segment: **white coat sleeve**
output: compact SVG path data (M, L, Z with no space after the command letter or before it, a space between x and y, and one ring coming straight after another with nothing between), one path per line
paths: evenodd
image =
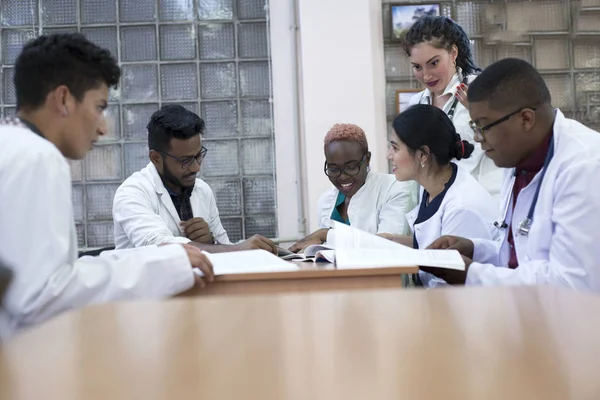
M231 243L225 230L222 225L214 194L211 189L209 197L209 209L210 221L208 221L209 226L214 238L218 244L229 245Z
M188 243L192 240L182 236L174 236L162 217L153 210L150 198L147 192L141 187L126 182L117 189L113 203L113 219L115 224L119 224L123 230L129 241L135 247L139 247L151 245L157 245L165 243Z
M551 236L548 259L533 259L520 263L516 269L498 268L491 264L472 263L467 276L467 284L494 285L517 285L552 284L581 290L600 291L600 272L597 266L600 259L600 247L598 243L598 221L600 221L600 191L594 189L600 187L600 162L585 160L568 167L561 172L554 183L554 199L551 218L554 232L548 232Z
M417 189L415 184L411 181L407 182L401 182L395 181L390 187L385 197L385 201L379 212L378 219L377 233L386 233L404 235L410 233L410 228L406 219L406 214L413 208L414 204L415 193Z
M13 234L4 236L8 231L4 228L1 256L14 270L15 278L8 291L4 304L10 319L20 326L35 324L62 311L89 304L121 299L159 298L176 294L193 286L194 278L192 269L184 249L177 245L158 248L137 249L120 253L116 251L110 256L97 258L87 257L76 260L76 237L74 228L69 167L60 154L51 154L15 164L8 177L2 184L6 194L2 196L3 210L10 210L7 220Z
M500 258L500 254L501 242L499 241L492 240L480 238L473 238L472 241L474 245L474 250L473 261L480 263L488 263L498 265Z
M333 194L332 190L328 190L319 197L318 204L318 213L319 229L329 228L328 221L330 220L332 211L335 206L336 199Z

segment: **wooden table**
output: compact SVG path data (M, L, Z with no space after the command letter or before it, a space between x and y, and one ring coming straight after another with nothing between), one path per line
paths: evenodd
M600 297L551 288L448 288L436 290L378 290L239 297L197 297L154 303L126 303L97 306L63 315L8 342L0 352L0 398L4 400L137 399L258 399L262 400L445 399L475 400L538 399L600 399Z
M376 268L368 267L357 269L337 269L332 263L291 262L298 267L296 271L265 273L245 273L217 276L214 282L203 288L196 287L179 296L212 295L216 294L241 295L336 290L398 288L406 286L407 274L418 273L418 266Z

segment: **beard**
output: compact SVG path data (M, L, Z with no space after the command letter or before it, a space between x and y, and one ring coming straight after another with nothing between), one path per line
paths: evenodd
M163 169L162 178L163 180L168 182L175 186L180 187L178 188L186 189L194 187L195 180L191 185L187 185L185 184L178 178L172 173L166 164L163 159L163 166L162 164ZM193 175L195 174L191 174L189 175Z

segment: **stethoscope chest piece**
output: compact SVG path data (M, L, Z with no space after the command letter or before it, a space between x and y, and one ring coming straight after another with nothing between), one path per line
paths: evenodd
M532 224L532 219L530 218L525 218L519 225L518 232L520 236L524 236L527 237L531 228Z

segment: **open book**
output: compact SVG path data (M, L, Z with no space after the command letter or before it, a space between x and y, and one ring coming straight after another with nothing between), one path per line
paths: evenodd
M306 248L303 253L294 253L288 250L278 247L278 257L284 260L291 261L301 261L324 262L328 262L333 263L335 260L335 252L333 247L323 244L319 245L315 244L316 245L311 245Z
M459 252L455 250L436 250L414 249L335 221L331 221L333 229L328 232L328 244L335 249L335 261L338 269L349 268L380 267L427 266L461 270L465 269L464 262Z

